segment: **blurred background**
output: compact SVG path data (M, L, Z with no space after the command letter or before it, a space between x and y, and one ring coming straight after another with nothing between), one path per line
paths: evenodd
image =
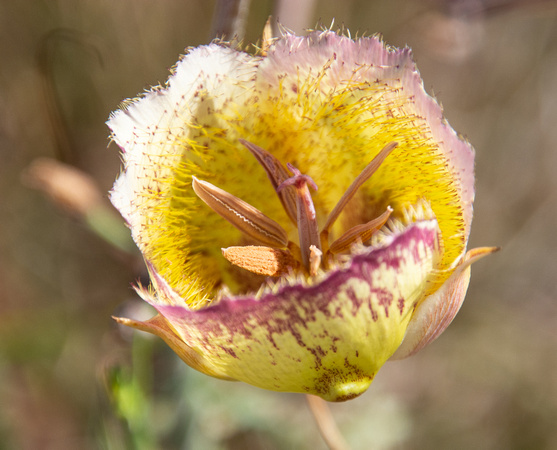
M472 142L477 152L477 190L471 246L498 245L504 249L475 265L466 302L452 325L439 340L413 358L385 365L366 394L348 403L330 406L342 432L353 449L557 449L557 150L557 2L529 0L301 0L291 1L251 0L232 25L221 8L227 1L187 0L50 1L0 2L0 353L0 449L325 449L302 396L267 392L246 385L215 380L190 370L158 339L117 327L110 315L150 316L129 286L145 276L143 266L117 213L111 209L106 196L120 169L117 145L108 145L107 117L121 101L167 79L169 70L186 47L204 44L231 26L245 26L244 44L258 41L269 14L297 33L321 23L349 29L353 35L381 33L388 44L412 47L426 88L442 102L449 123Z

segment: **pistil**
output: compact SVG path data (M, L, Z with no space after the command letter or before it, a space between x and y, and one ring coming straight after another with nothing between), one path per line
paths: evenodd
M308 271L312 272L311 267L315 266L315 258L311 258L311 252L310 247L313 247L321 253L321 249L318 226L317 225L315 208L311 196L308 185L317 192L317 186L313 180L307 175L302 174L296 167L289 163L286 165L293 175L281 183L276 189L279 194L286 186L293 186L296 190L297 220L298 233L303 265Z

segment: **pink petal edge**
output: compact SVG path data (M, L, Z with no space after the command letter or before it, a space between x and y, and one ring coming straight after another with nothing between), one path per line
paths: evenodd
M389 360L399 360L414 355L427 346L440 336L451 323L460 309L464 301L470 278L471 264L499 249L494 247L482 247L473 249L467 252L462 262L448 280L434 293L419 304L410 322L404 339L401 345Z

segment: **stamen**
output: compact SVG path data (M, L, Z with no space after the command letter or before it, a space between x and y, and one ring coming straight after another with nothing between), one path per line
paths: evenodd
M330 214L320 234L318 229L315 209L308 185L317 191L317 184L307 175L303 174L291 164L286 164L292 176L276 157L253 143L240 139L240 143L248 149L265 170L289 218L298 226L300 248L289 242L287 233L280 225L246 202L211 184L193 177L192 185L195 192L211 209L248 236L264 244L275 247L288 247L288 251L260 246L230 247L223 250L223 256L233 264L257 274L278 277L292 270L300 270L299 259L311 276L315 276L323 262L323 248L328 249L327 253L338 253L349 249L352 244L369 240L374 232L384 225L393 211L390 207L379 217L365 224L354 226L328 247L328 236L330 228L359 189L375 172L390 153L397 147L398 143L392 142L385 146L354 180Z
M258 246L239 246L235 247L230 247L222 250L223 256L231 263L256 274L267 276L278 277L287 273L291 270L295 270L299 268L299 264L292 256L289 251Z
M265 215L260 211L237 197L205 181L192 177L192 187L199 198L204 202L214 211L238 229L254 239L266 245L278 247L285 247L288 243L288 236L286 231L277 223Z
M326 222L321 232L322 238L327 239L329 230L347 204L352 198L360 187L374 174L389 154L398 146L398 142L391 142L382 149L355 179L346 191L328 217Z
M316 219L316 214L313 202L308 188L308 184L315 190L317 190L317 186L311 178L307 175L303 174L296 168L289 163L287 165L293 176L282 182L277 188L278 193L288 186L293 186L296 188L297 220L300 247L302 255L302 262L308 271L310 267L310 247L314 245L317 249L321 250L319 235Z
M290 177L286 169L277 158L267 151L260 147L241 138L239 142L247 148L253 155L265 170L270 181L273 187L277 193L285 211L294 224L297 224L296 213L296 195L294 189L284 189L278 192L277 187Z
M365 242L371 238L372 234L383 226L387 221L393 211L393 209L389 206L383 214L365 224L355 226L347 231L339 238L332 243L329 249L330 253L339 253L348 249L353 244L358 241Z

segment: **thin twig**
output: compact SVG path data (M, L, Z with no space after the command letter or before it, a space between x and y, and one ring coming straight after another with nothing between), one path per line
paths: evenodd
M316 10L317 0L276 0L273 15L276 19L274 22L273 36L281 36L279 24L296 33L302 33L307 29L315 26L316 22Z
M76 148L72 140L70 129L63 112L61 99L56 84L54 66L57 54L64 44L76 44L80 50L84 50L95 56L98 62L102 65L103 61L98 46L89 35L71 29L59 28L48 32L41 40L38 47L36 57L37 65L41 80L41 86L48 118L55 146L56 159L62 162L75 165L79 160Z
M216 38L228 41L235 40L239 42L244 38L246 23L249 10L250 0L217 0L213 17L211 33L211 38Z
M316 396L310 395L306 395L306 400L319 429L320 433L330 450L348 450L349 448L346 442L340 432L328 405L324 400Z

